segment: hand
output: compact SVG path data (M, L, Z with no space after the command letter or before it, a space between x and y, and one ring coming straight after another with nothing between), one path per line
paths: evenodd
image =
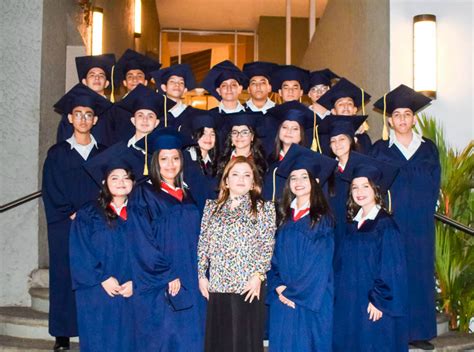
M285 297L282 293L287 287L284 285L280 285L282 286L278 286L275 290L278 294L279 295L278 297L281 303L282 303L290 307L291 308L295 309L296 306L294 302Z
M74 213L69 216L70 220L74 220L76 217L77 212L76 214L76 212Z
M209 280L206 278L199 278L199 288L202 295L208 300L209 300Z
M377 309L373 304L369 302L367 309L367 313L369 314L369 320L373 320L374 322L378 320L383 317L383 312Z
M181 285L179 278L174 280L170 282L169 281L169 286L168 293L172 295L172 296L176 296L179 292Z
M255 297L259 299L261 285L261 281L259 277L257 275L253 275L248 281L241 295L247 294L244 300L246 303L249 299L249 303L253 303L252 302Z
M133 294L133 285L132 281L127 281L129 282L126 282L120 286L121 288L119 292L123 297L128 298L132 296Z
M283 291L288 287L284 285L282 285L278 286L275 290L279 296L280 295L281 295Z
M118 282L116 278L112 277L109 277L109 278L101 283L102 286L106 292L110 297L113 297L120 294L121 287Z

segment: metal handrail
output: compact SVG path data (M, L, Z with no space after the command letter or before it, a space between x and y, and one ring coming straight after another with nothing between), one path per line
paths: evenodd
M30 194L3 205L0 206L0 213L2 213L6 211L33 200L42 196L42 191L40 190L38 191Z
M471 236L474 236L474 229L461 223L446 216L440 213L435 212L434 216L436 220L440 221L461 231ZM0 214L6 211L26 203L42 196L42 191L40 190L38 191L8 203L0 206Z

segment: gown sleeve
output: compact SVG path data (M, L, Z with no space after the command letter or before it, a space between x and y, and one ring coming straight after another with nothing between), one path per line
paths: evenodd
M369 291L368 296L369 300L375 307L383 312L392 316L402 316L406 314L407 293L408 291L407 282L406 261L403 243L398 229L392 220L383 227L382 231L384 231L380 246L380 251L378 272L374 281L373 286Z

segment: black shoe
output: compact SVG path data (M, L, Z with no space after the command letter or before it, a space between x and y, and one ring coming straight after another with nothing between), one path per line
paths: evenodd
M70 341L69 337L56 337L56 341L54 346L53 349L55 351L65 351L70 349Z
M419 349L426 350L434 350L434 348L435 348L433 344L426 340L417 340L419 341L414 341L410 342L410 345Z

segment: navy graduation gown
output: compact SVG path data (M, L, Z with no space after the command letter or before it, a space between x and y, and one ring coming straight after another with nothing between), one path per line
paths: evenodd
M109 127L109 120L111 117L110 113L110 109L99 115L96 125L95 124L91 130L92 134L98 143L108 146L112 144L112 136ZM74 129L72 125L68 119L68 114L61 114L61 119L58 125L56 138L58 143L59 143L68 139L73 135Z
M389 148L389 142L380 140L374 144L371 154L377 159L394 164L401 169L390 189L393 215L406 244L409 297L409 335L410 341L419 340L429 340L436 336L436 330L434 254L435 239L434 216L436 203L439 195L440 179L440 165L438 151L432 140L424 139L419 148L408 161L394 144Z
M195 114L200 112L201 110L193 107L191 106L187 106L179 116L175 117L171 114L173 113L168 112L167 117L167 127L172 127L178 130L178 132L181 128L181 125L188 119L193 117ZM164 127L164 118L160 123L160 125Z
M277 202L281 199L286 181L286 179L282 177L275 173L275 178L274 175L275 170L279 167L281 161L277 160L272 162L269 167L263 178L263 184L262 197L266 200L272 201L273 193L275 193L275 202ZM273 180L275 179L275 185Z
M86 162L75 149L71 149L71 145L64 140L49 149L43 168L42 196L45 209L48 229L50 296L49 323L49 331L52 336L77 336L76 307L74 295L72 288L69 264L69 235L71 223L69 216L76 212L86 203L97 198L100 189L82 166ZM99 144L98 149L94 147L89 155L89 159L106 148Z
M271 269L268 274L268 287L267 302L270 306L269 351L331 351L332 338L333 294L333 271L332 266L334 245L333 240L333 228L329 217L324 217L311 229L310 224L310 216L308 215L297 221L289 220L278 229L275 248L272 259ZM281 303L275 290L280 284L288 287L281 293L296 304L296 310Z
M132 280L129 256L129 244L127 222L119 218L108 224L103 211L96 202L91 202L80 210L72 224L70 239L70 262L73 287L76 297L80 344L81 351L94 351L101 350L123 352L127 352L135 350L134 344L133 315L132 303L133 295L129 298L118 295L112 298L104 290L101 283L111 277L116 278L120 285Z
M189 197L180 202L164 191L156 192L150 184L145 183L136 187L131 196L130 202L135 202L129 213L134 233L132 249L132 265L137 293L134 298L135 310L140 317L137 321L137 350L164 351L203 351L205 319L205 300L200 293L198 287L197 260L197 245L200 228L200 213ZM168 283L178 277L181 282L181 289L177 296L171 299L168 294Z
M133 113L126 110L115 104L109 111L109 117L107 121L107 129L111 139L111 144L114 144L120 141L127 141L134 136L136 130L135 127L131 121L131 117L133 117Z
M408 331L406 318L407 302L406 263L404 244L397 226L391 217L381 209L374 220L366 220L359 230L356 222L349 225L347 235L342 246L340 256L336 261L334 272L335 276L335 289L333 339L333 352L344 351L364 352L373 351L395 352L408 350ZM377 322L370 321L367 309L369 301L384 314Z
M372 147L372 143L370 138L368 134L364 132L360 134L356 134L355 137L359 146L358 150L357 150L359 153L369 155Z
M189 150L183 151L184 161L184 181L188 187L193 199L194 199L201 215L202 213L207 199L216 199L218 195L218 182L217 177L205 174L197 161L192 160Z

